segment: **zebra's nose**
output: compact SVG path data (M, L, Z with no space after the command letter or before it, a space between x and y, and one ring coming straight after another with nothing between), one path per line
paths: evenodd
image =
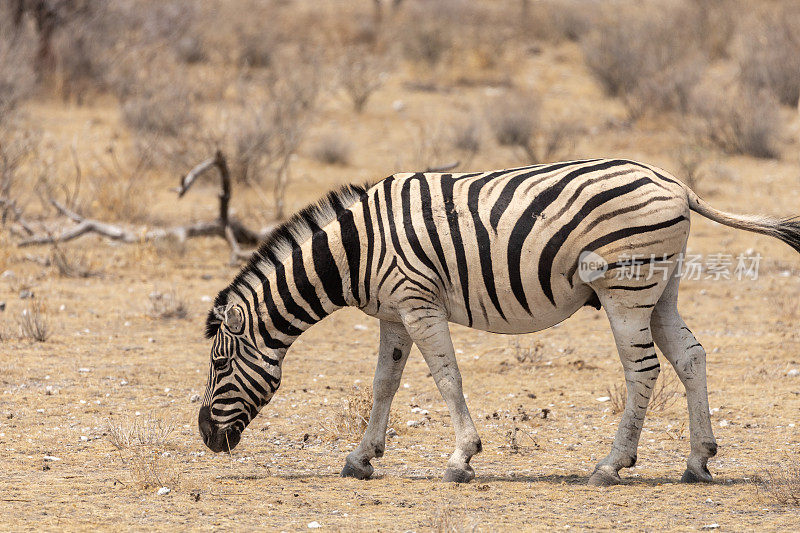
M208 406L202 406L199 412L198 419L199 429L204 443L208 446L214 432L211 420L210 409Z

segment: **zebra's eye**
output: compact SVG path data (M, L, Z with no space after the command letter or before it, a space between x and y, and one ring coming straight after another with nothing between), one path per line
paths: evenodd
M211 360L215 370L220 371L226 368L227 364L227 358L223 357L222 357Z

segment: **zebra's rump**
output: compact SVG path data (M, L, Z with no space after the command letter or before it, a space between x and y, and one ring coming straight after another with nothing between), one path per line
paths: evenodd
M451 321L491 331L514 333L544 329L564 319L593 297L592 289L577 275L581 253L592 252L608 264L616 264L630 256L673 255L682 251L688 232L689 209L684 185L663 171L631 161L600 159L568 162L481 173L447 174L398 174L374 185L367 194L369 201L383 203L384 225L399 236L393 242L398 259L417 273L420 282L435 280L445 294Z

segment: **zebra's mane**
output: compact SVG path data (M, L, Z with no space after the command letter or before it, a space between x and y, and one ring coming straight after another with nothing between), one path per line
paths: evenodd
M340 214L365 196L369 185L357 185L349 184L328 192L325 196L303 208L273 230L234 279L229 286L219 292L207 317L205 331L206 338L214 338L221 324L220 314L218 308L226 306L230 290L241 283L257 268L264 273L271 272L315 233L337 219Z

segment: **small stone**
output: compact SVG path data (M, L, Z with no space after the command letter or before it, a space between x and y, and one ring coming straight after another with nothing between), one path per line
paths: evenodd
M357 324L353 326L353 329L357 331L364 331L368 330L368 327L362 324Z
M727 420L723 420L719 422L719 426L722 427L726 427L730 424L729 423Z
M209 303L213 301L212 297L207 295L203 295L201 298L201 301L205 303Z
M795 377L799 375L800 375L800 369L794 368L788 371L786 375L788 376L786 377Z
M193 394L192 396L191 394L190 401L191 403L195 403L199 401L200 399L200 395L198 394Z
M87 373L92 371L90 368L82 367L78 369L79 374L80 373Z
M703 530L715 530L720 528L720 525L716 523L711 523L713 524L708 524L701 527L700 529Z
M387 437L393 437L397 436L397 433L395 429L390 427L390 428L387 429L386 434Z
M19 294L19 299L24 299L33 298L34 296L33 292L29 290L21 290Z
M163 496L169 494L171 491L172 490L167 487L160 487L162 488L158 489L157 493L159 496Z
M405 108L406 107L405 103L401 100L395 100L392 105L393 110L396 112L402 112Z
M610 401L611 398L608 396L604 396L596 398L596 401L601 402L606 402Z
M120 386L124 386L128 384L128 381L123 379L124 380L121 380L119 384Z
M84 435L82 435L81 434L80 439L82 442L86 442L88 441L88 437Z
M420 426L421 422L420 421L410 420L406 423L408 427L416 427Z
M6 306L6 302L4 301L0 301L0 312L5 311Z
M60 461L62 460L58 457L49 455L46 455L42 458L46 461Z
M307 527L310 529L315 529L323 527L316 521L312 521L307 524Z

